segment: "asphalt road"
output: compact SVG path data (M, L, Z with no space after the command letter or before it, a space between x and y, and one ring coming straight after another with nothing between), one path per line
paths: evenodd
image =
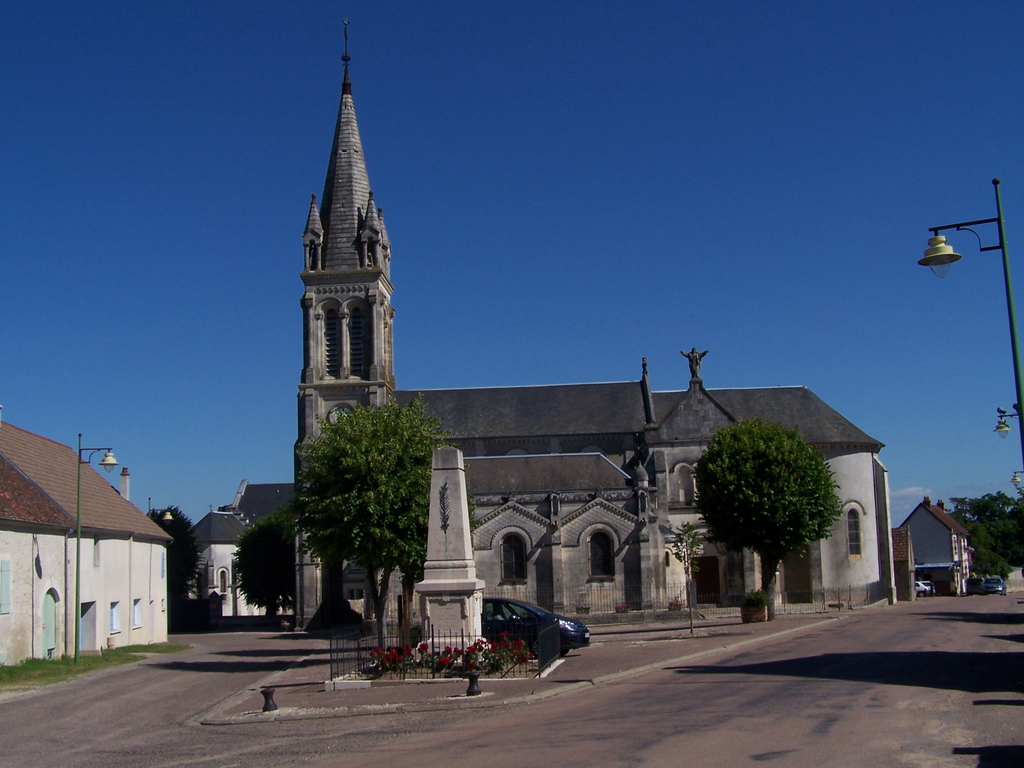
M27 696L0 699L0 766L15 768L99 766L373 766L462 764L489 766L741 766L769 763L777 766L1021 768L1024 759L1024 603L1013 597L931 598L914 604L857 612L809 631L677 667L670 667L535 703L499 708L220 726L197 725L202 716L237 691L252 686L315 648L302 636L207 635L192 650L66 682ZM601 642L618 642L626 658L637 637L626 635Z

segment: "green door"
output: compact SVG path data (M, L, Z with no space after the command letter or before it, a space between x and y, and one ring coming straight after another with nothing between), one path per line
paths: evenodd
M42 654L44 658L54 658L56 646L56 632L57 616L56 599L51 590L45 594L43 599L42 614L43 625L42 632Z

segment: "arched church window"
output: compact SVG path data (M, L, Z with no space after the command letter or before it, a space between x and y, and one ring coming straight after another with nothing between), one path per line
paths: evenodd
M860 556L862 553L861 541L860 520L857 510L850 510L847 514L847 529L848 537L849 555L854 556Z
M606 533L598 531L590 537L589 548L589 565L590 577L601 579L614 577L614 563L612 542L610 536Z
M228 570L221 568L218 573L218 590L221 595L227 594L228 588Z
M501 541L501 577L503 581L517 580L522 581L526 579L526 548L524 540L518 534L508 534Z
M337 310L332 308L327 310L324 314L325 370L325 375L336 378L340 377L340 339L339 316Z
M368 354L366 334L366 323L362 310L357 307L350 312L348 324L350 349L349 360L350 364L349 368L351 375L361 378L368 378Z
M687 505L693 505L695 500L695 487L694 474L692 468L687 465L680 465L676 472L676 481L678 492L678 501Z

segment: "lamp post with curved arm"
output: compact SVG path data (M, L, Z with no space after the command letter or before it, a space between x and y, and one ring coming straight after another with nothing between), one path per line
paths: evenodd
M949 230L970 231L978 237L980 252L999 250L1001 254L1013 360L1016 394L1014 409L1019 412L1020 404L1024 402L1024 376L1022 372L1013 294L1000 191L1000 179L994 178L992 182L994 188L997 213L995 217L928 228L933 232L923 256L918 262L921 266L927 266L939 277L945 277L951 265L962 258L961 254L956 253L939 232ZM998 243L986 246L981 244L981 237L971 227L989 224L997 224ZM1010 428L1005 421L1005 414L1001 412L997 432L1005 437ZM1020 431L1022 461L1024 459L1024 427Z
M76 507L76 555L75 578L75 622L74 645L74 662L78 663L80 658L81 600L80 584L81 578L81 509L82 465L91 463L92 456L100 450L105 452L99 464L109 473L118 463L112 453L112 448L82 448L82 434L78 433L78 457ZM84 452L88 452L88 457L83 460Z

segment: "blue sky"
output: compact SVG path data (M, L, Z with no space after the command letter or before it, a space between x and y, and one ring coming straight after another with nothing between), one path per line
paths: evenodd
M343 17L349 16L352 87L372 184L393 246L396 376L402 389L636 380L646 355L655 389L685 389L689 371L679 349L710 349L701 372L708 388L804 385L884 444L896 523L928 492L934 499L1012 490L1010 475L1022 468L1019 441L994 436L995 408L1015 402L1007 319L998 254L981 253L969 232L953 240L965 257L943 281L918 265L931 226L995 215L991 178L1001 177L1011 259L1024 257L1024 165L1021 147L1024 16L1015 4L998 2L701 2L375 2L192 2L7 4L0 13L0 249L0 397L4 420L73 446L80 431L87 446L110 446L132 475L132 500L141 507L177 504L195 519L231 499L240 481L290 481L301 348L301 234L311 193L321 194L340 91Z

